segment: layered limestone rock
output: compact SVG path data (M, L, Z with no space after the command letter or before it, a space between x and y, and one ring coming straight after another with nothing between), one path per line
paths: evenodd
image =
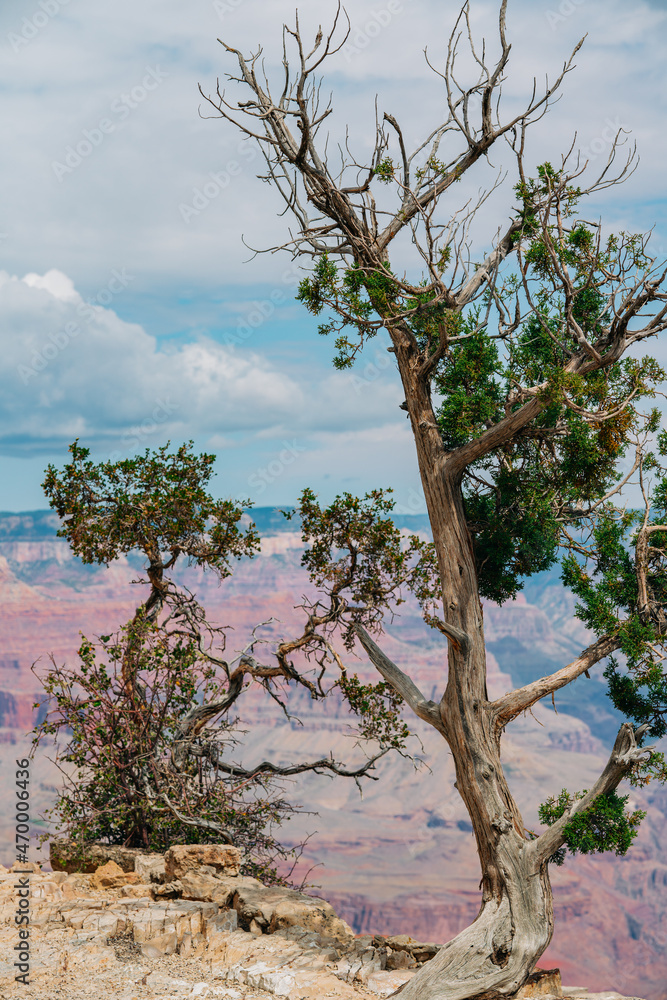
M241 1000L281 997L291 1000L351 1000L358 997L390 997L438 951L440 944L421 943L405 935L390 937L356 936L325 901L292 890L264 886L254 878L211 872L229 870L231 857L227 845L203 845L198 853L175 850L160 868L155 857L137 856L135 872L125 872L111 860L92 873L41 872L37 865L30 865L30 984L15 982L14 953L18 937L15 922L18 872L0 868L0 954L0 994L4 999L47 1000L68 996L68 1000L83 1000L93 995L121 1000L151 998L174 1000L178 997ZM618 993L590 994L584 989L561 987L558 970L536 971L519 995L519 999L623 1000ZM182 877L164 885L159 879L179 872ZM174 898L159 896L169 884ZM194 856L202 860L200 868L189 865Z
M193 845L172 845L164 855L165 872L167 877L165 881L171 881L179 878L191 871L203 871L210 874L215 874L235 876L239 875L243 852L237 848L229 845L209 844L197 844Z
M164 854L141 854L135 857L134 862L134 872L138 874L142 882L160 884L166 882L166 868Z

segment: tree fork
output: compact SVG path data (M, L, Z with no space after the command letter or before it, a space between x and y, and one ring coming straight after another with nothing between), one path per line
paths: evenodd
M522 817L507 784L500 758L500 735L494 725L494 713L486 689L486 655L482 614L472 542L464 514L460 470L453 465L442 441L431 400L428 378L417 372L415 345L390 328L416 443L420 472L440 570L445 619L467 640L463 644L448 636L448 680L439 708L442 728L437 727L446 739L454 758L457 787L469 812L481 865L483 896L480 912L473 924L452 940L399 993L407 1000L459 1000L511 996L521 986L550 941L553 931L552 893L546 863L533 873Z

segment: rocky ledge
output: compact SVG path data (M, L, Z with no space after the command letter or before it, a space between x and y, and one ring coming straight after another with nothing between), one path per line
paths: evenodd
M15 947L19 939L15 918L19 864L9 871L0 867L0 938L6 958L0 962L0 993L1 997L82 1000L91 996L120 1000L195 998L226 1000L284 997L290 1000L391 996L438 952L440 945L415 941L409 937L357 937L326 901L291 890L265 886L256 879L239 874L242 857L237 849L224 845L173 846L164 856L101 848L93 859L73 861L64 850L52 854L54 872L44 873L34 864L30 877L30 985L15 982ZM536 973L521 991L520 998L570 997L574 1000L623 1000L618 993L591 994L584 988L562 987L557 970ZM73 871L77 865L89 871Z

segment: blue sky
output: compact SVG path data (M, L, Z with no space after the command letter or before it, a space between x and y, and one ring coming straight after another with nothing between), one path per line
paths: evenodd
M249 497L259 505L292 503L307 484L328 500L341 490L356 492L390 484L403 513L423 511L418 475L397 377L381 340L370 344L356 370L339 374L331 368L332 345L316 335L316 323L293 298L300 272L285 254L252 256L243 244L264 248L285 240L288 226L273 190L256 179L261 159L228 124L200 117L199 82L208 93L234 65L216 39L220 37L247 52L263 43L268 74L276 76L280 25L293 19L293 0L147 0L106 4L81 0L5 0L0 11L2 129L0 231L0 510L44 507L40 484L47 462L63 463L68 445L77 435L99 459L188 439L218 455L216 493ZM610 0L509 0L508 25L512 51L505 88L508 113L528 96L533 79L553 78L579 37L589 34L559 101L532 132L529 162L556 161L577 132L576 146L602 162L611 125L630 131L642 157L639 169L625 185L602 194L588 211L615 229L654 229L654 250L667 253L667 214L665 201L667 4ZM374 100L404 123L409 140L416 142L439 118L443 94L423 58L424 45L437 65L459 5L435 0L349 0L351 43L331 62L325 85L334 91L333 136L340 136L346 124L361 159L374 132ZM481 256L512 207L511 175L477 218L474 233ZM500 149L459 187L462 201L512 164L508 151ZM496 4L479 1L471 5L474 30L495 46ZM335 4L302 0L299 11L306 33L329 19ZM399 248L398 266L411 267L407 248Z

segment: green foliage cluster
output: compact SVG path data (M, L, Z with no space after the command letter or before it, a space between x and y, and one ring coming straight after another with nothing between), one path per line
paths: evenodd
M562 173L553 167L551 163L547 162L537 166L537 178L526 178L514 186L514 192L520 205L517 215L522 227L513 235L514 246L527 242L528 259L540 277L550 275L551 271L546 262L548 256L537 206L547 197L551 196L560 184ZM568 219L573 214L581 195L581 189L570 184L561 195L561 211L563 218ZM572 246L581 243L582 236L571 242L567 242L561 247L562 261L566 261ZM584 241L587 247L591 246L589 236L584 236Z
M385 680L375 684L363 684L357 675L349 675L343 672L338 684L352 712L360 718L359 734L362 738L376 741L382 749L388 748L404 752L411 730L401 717L402 700Z
M440 586L434 545L414 535L403 536L389 515L394 506L390 490L371 490L360 499L346 492L326 508L321 506L312 490L306 489L301 494L298 507L303 539L307 546L301 564L308 569L311 581L335 601L336 619L342 626L346 646L351 649L355 643L354 627L356 623L375 631L384 616L402 603L401 588L413 593L425 608L439 600Z
M601 500L620 478L617 461L624 456L632 435L645 425L637 404L643 398L652 397L664 373L653 359L623 359L607 369L576 377L562 377L565 353L556 318L533 314L502 352L478 321L480 316L470 313L462 325L463 339L453 344L437 371L433 382L442 400L438 413L443 439L450 451L463 446L524 403L524 397L512 392L517 385L539 385L548 405L531 425L507 443L467 469L464 481L464 503L475 549L481 594L499 603L516 595L526 577L549 568L556 561L565 528L579 524L581 506ZM574 301L574 317L585 330L600 322L604 305L604 295L587 288ZM598 422L582 416L584 411L617 413ZM571 339L567 347L573 351L576 343Z
M647 813L639 810L629 813L626 808L629 795L619 796L615 790L596 797L589 808L576 813L565 825L564 836L567 848L573 856L579 853L585 854L600 853L613 850L616 855L625 855L638 833L639 824ZM564 788L557 796L553 796L540 806L538 811L540 822L550 827L572 808L574 803L585 796L586 790L572 795ZM563 865L566 849L562 847L550 860L557 865Z
M447 173L447 167L445 163L439 159L436 155L432 154L428 158L424 166L417 169L416 174L416 180L421 184L428 183L432 183ZM460 175L458 168L454 168L456 175L456 180L458 180Z
M395 172L395 165L390 157L385 157L373 168L373 173L381 183L389 183L394 180Z
M438 413L443 440L450 451L466 443L479 434L491 423L495 423L502 417L503 389L499 376L500 364L497 342L491 339L482 331L477 331L479 312L478 308L467 315L461 325L461 334L466 338L454 345L438 371L435 385L442 400Z
M639 520L639 513L626 512L619 518L611 511L603 511L593 529L594 546L591 560L583 560L571 552L563 561L563 582L580 598L575 614L599 636L619 631L622 652L638 663L649 641L655 638L655 632L650 622L643 623L637 615L638 587L635 567L626 543L629 528ZM619 628L619 618L624 618L626 622Z
M437 349L443 336L448 340L460 336L465 336L468 329L466 322L467 318L451 309L438 297L433 289L424 288L413 295L406 296L404 306L409 318L409 326L426 358L432 356ZM436 267L441 271L447 267L451 254L450 247L446 246L441 252Z
M342 276L337 265L324 252L317 260L311 277L303 279L298 289L297 300L303 303L311 314L318 315L327 307L335 311L338 317L318 326L318 333L325 336L333 332L338 333L334 346L338 352L333 361L334 367L340 370L350 368L365 342L376 335L379 324L374 318L375 314L385 315L394 309L397 295L396 284L387 263L385 273L363 271L357 264L343 270ZM359 337L356 341L347 336L346 329L354 329Z
M230 559L253 554L259 548L259 539L253 527L241 532L239 525L248 504L213 499L207 490L216 456L208 454L194 455L192 441L170 454L169 443L153 452L115 462L94 463L89 457L89 449L80 446L77 439L69 448L72 458L61 472L49 465L43 487L50 504L65 522L57 534L67 539L73 551L85 563L107 564L122 554L138 549L146 555L151 563L171 567L181 555L213 570L222 578L230 575Z
M616 708L637 725L647 724L648 728L643 738L662 738L667 732L667 679L662 650L664 630L664 604L667 597L667 568L664 554L667 543L667 531L655 531L650 535L651 544L645 575L649 607L640 607L636 561L631 556L630 547L644 525L645 515L636 511L625 511L620 515L607 509L599 518L592 531L592 544L589 552L578 556L572 552L563 561L562 580L578 598L575 613L597 636L614 635L618 637L620 657L610 656L604 672L610 697ZM632 781L645 784L651 774L665 781L667 777L664 755L654 750L634 772ZM653 511L659 523L664 520L664 508Z

